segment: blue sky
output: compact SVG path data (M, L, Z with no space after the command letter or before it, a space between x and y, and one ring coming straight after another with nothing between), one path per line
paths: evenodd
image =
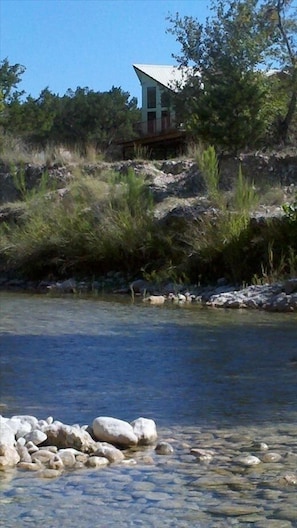
M70 88L87 87L95 91L108 91L113 86L120 87L140 100L140 85L132 67L132 63L153 64L173 64L172 53L179 53L179 47L172 35L166 33L169 24L166 17L177 12L181 15L196 16L202 23L209 14L209 0L0 0L0 52L1 60L7 57L10 64L20 63L27 68L20 86L29 96L37 97L42 89L48 87L54 93L62 95Z

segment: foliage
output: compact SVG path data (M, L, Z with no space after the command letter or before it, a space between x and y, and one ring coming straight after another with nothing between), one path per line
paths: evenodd
M88 88L77 87L75 91L69 89L62 97L52 93L48 87L42 90L36 99L30 95L24 98L24 92L17 91L17 86L25 69L18 64L11 66L6 58L0 68L0 125L6 134L10 134L15 137L21 137L28 144L44 148L50 145L64 145L73 148L78 148L85 156L91 144L95 152L102 152L114 148L118 141L128 139L133 135L134 124L140 120L140 111L137 107L137 100L121 89L113 86L108 92L96 92Z
M210 199L216 204L219 198L219 184L220 176L219 172L218 161L215 149L213 146L209 146L208 148L196 154L197 163L203 175L206 185L208 194Z
M212 0L211 5L213 16L208 18L203 26L196 18L189 16L182 18L178 15L169 17L170 26L168 31L174 35L181 47L181 54L175 57L180 67L191 67L193 74L180 92L180 96L177 100L177 111L194 135L225 150L234 151L247 147L260 146L264 143L268 135L272 136L277 126L278 139L287 140L289 127L295 114L296 98L296 21L292 13L293 9L292 0ZM287 73L277 82L264 74L263 70L269 70L272 62Z
M50 271L58 274L99 272L117 268L129 272L146 262L151 246L151 240L155 229L152 213L152 200L142 180L130 172L121 178L110 174L105 181L89 177L77 176L63 196L57 192L45 192L46 177L34 194L26 194L26 215L21 224L1 226L1 234L0 253L12 269L21 269L29 276L43 276ZM24 190L23 180L20 175L20 187Z
M21 82L21 77L25 71L25 67L19 64L10 65L8 59L6 58L0 62L0 88L1 100L4 104L8 104L12 101L17 100L25 92L19 91L17 89L18 84Z

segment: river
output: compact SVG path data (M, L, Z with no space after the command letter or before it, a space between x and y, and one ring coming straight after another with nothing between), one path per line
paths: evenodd
M297 449L297 366L293 360L297 357L296 314L273 314L251 311L206 309L195 305L175 305L151 306L138 300L134 303L126 298L88 298L0 293L0 402L4 407L3 415L32 414L40 419L50 416L69 424L90 424L95 417L106 415L130 421L140 416L154 419L161 439L170 439L175 450L173 456L155 456L152 465L115 466L102 470L70 472L53 481L46 481L26 472L16 471L0 476L1 503L0 524L6 528L29 526L62 527L101 527L118 526L215 528L234 526L297 527L297 510L293 500L296 487L279 484L288 472L296 471ZM266 441L271 451L280 453L282 460L277 463L262 463L256 468L240 469L231 462L254 440ZM190 447L214 448L216 455L212 464L199 464L189 452ZM234 479L241 479L241 484L234 484Z

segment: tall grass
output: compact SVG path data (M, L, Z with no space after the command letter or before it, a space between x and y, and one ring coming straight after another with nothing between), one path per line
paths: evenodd
M131 172L123 176L110 175L103 181L89 177L77 177L69 186L63 197L57 192L44 192L44 188L35 191L34 195L25 195L27 208L25 221L17 225L1 225L0 253L9 267L24 270L27 275L34 276L46 273L50 269L59 274L82 273L93 271L107 271L115 269L133 272L137 266L143 265L150 249L154 223L152 211L152 199L143 180ZM22 178L19 185L23 188Z

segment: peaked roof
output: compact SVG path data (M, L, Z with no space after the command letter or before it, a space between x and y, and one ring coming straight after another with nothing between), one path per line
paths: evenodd
M186 69L181 69L176 66L164 65L156 65L138 64L134 64L133 66L140 80L139 72L143 73L165 87L174 91L177 89L176 84L184 82L187 75Z

